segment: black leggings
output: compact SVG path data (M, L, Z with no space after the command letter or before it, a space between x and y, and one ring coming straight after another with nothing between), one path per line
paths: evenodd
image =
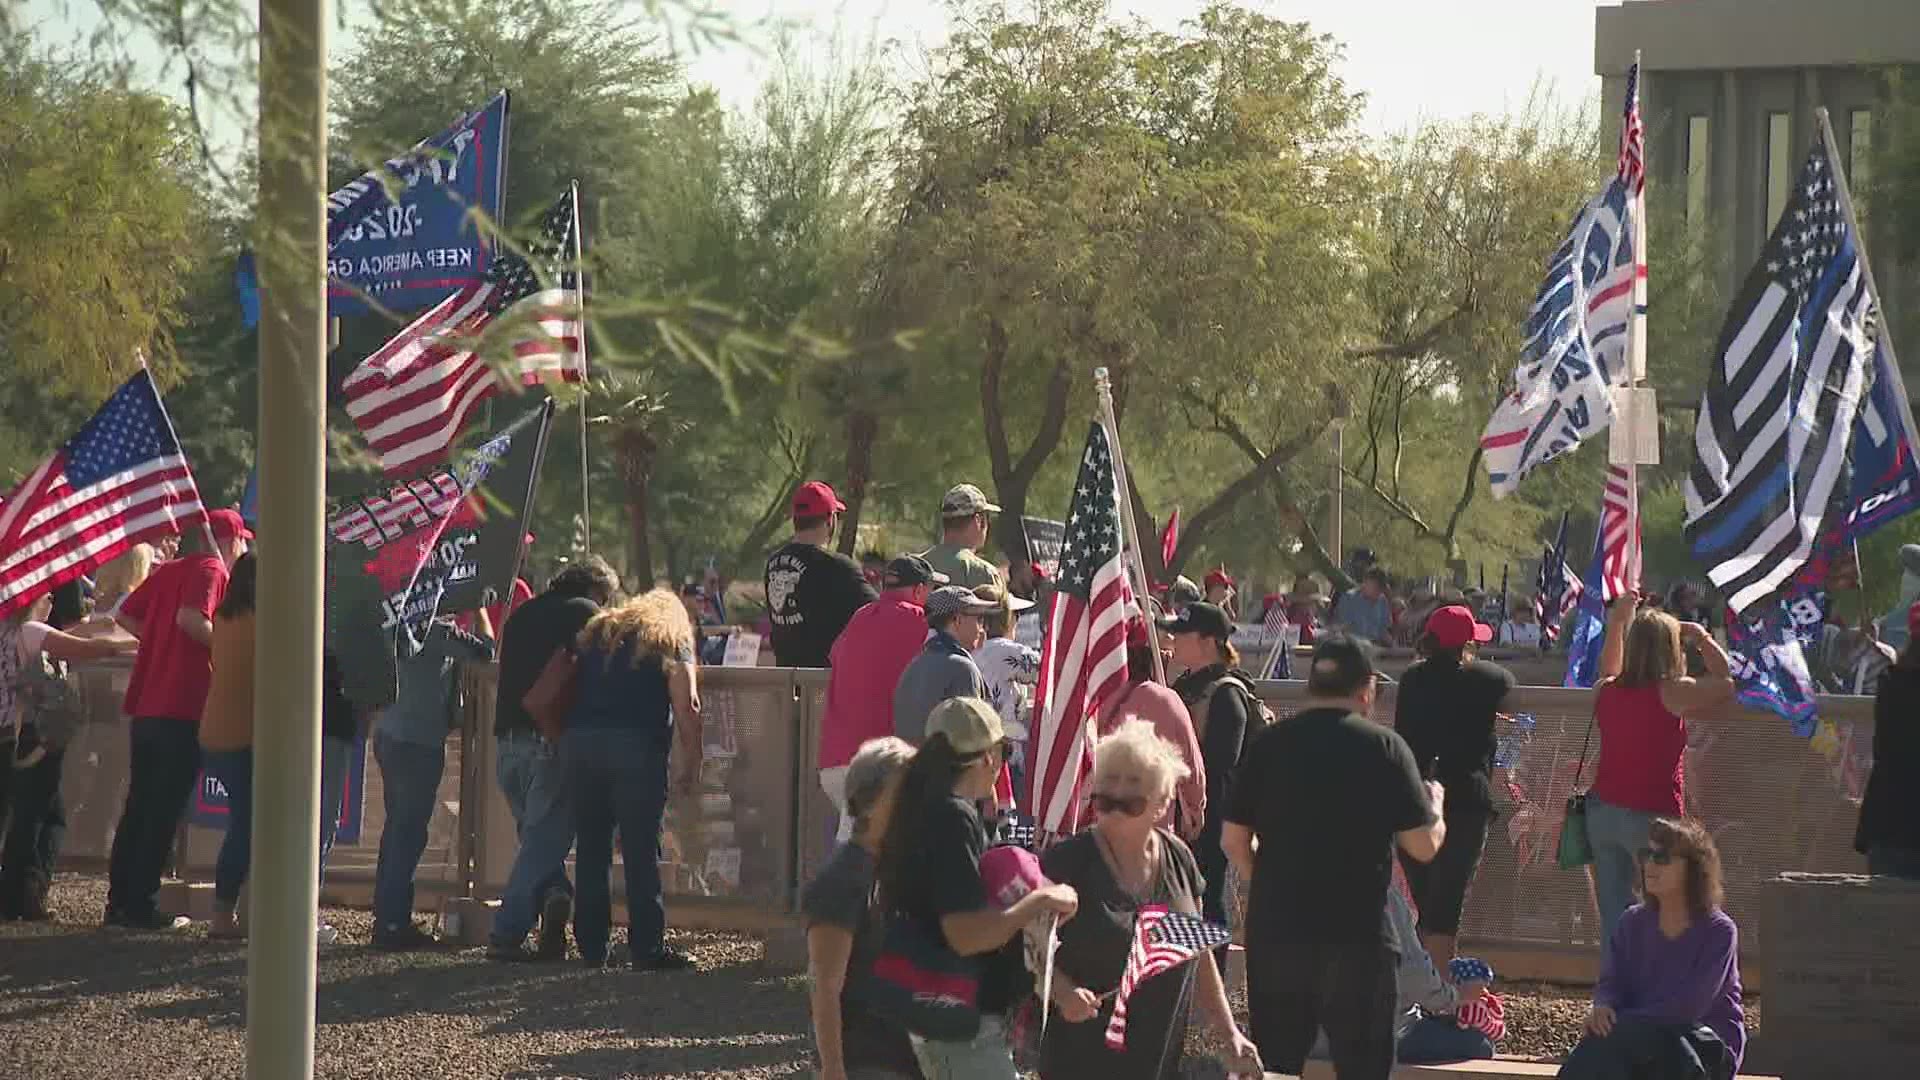
M1491 810L1462 807L1447 809L1445 842L1431 863L1421 863L1401 852L1401 861L1418 913L1420 931L1424 933L1458 935L1466 898L1484 853L1489 832L1495 816Z

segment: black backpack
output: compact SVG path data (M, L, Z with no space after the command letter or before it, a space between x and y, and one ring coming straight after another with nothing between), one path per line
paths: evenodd
M1194 709L1202 724L1210 711L1213 695L1224 687L1242 696L1248 720L1236 759L1236 763L1245 756L1256 737L1277 721L1272 709L1255 692L1253 678L1242 670L1234 669L1207 683L1195 699Z

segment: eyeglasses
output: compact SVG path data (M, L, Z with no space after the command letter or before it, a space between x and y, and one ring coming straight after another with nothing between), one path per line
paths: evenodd
M1101 793L1096 793L1090 796L1090 802L1094 810L1099 813L1111 813L1116 812L1129 816L1136 817L1145 813L1147 806L1147 798L1138 795L1125 797L1114 796Z
M1676 855L1668 849L1660 848L1642 849L1638 854L1641 861L1648 864L1664 866L1674 861Z

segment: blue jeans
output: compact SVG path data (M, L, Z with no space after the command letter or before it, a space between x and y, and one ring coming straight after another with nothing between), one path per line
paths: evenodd
M965 1042L929 1040L910 1035L914 1052L926 1080L1016 1080L1017 1074L1012 1058L1004 1019L997 1015L982 1015L980 1032L971 1040Z
M414 909L414 875L427 843L428 830L445 764L445 743L430 745L403 741L379 732L374 739L375 758L382 773L385 816L378 857L374 895L376 929L404 927L410 923Z
M497 776L517 821L519 844L500 909L493 920L492 944L517 946L525 939L545 898L553 891L571 892L563 864L574 843L574 823L565 774L557 751L537 736L530 734L505 736L497 742Z
M1649 846L1651 822L1659 815L1620 808L1589 796L1586 801L1586 818L1594 859L1594 880L1602 931L1601 954L1606 955L1614 930L1625 911L1634 904L1640 881L1638 854Z
M628 939L632 960L639 964L659 952L664 941L665 911L657 854L667 797L669 740L666 734L619 730L581 729L566 732L561 747L566 777L571 790L576 837L577 898L573 933L582 955L590 964L605 961L611 922L611 865L615 830L621 835L630 925Z
M1404 1064L1428 1064L1493 1058L1496 1051L1487 1036L1477 1029L1462 1027L1450 1017L1424 1017L1411 1025L1399 1038L1396 1060Z
M323 881L328 856L335 842L342 808L342 798L354 747L354 740L323 736L320 751L321 789L321 806L319 871Z
M251 747L237 750L204 751L203 760L206 773L218 780L227 793L227 826L215 865L215 903L226 911L234 910L250 869L251 815L253 780L253 755Z

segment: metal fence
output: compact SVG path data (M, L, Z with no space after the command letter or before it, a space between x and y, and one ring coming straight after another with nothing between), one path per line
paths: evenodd
M831 846L835 817L818 784L815 754L824 707L826 672L767 668L706 668L700 678L706 710L705 756L698 795L672 804L658 855L679 919L771 924L794 910L799 888L820 866ZM1822 715L1837 722L1841 744L1825 748L1795 737L1778 717L1733 708L1691 723L1686 765L1687 809L1714 833L1726 862L1729 909L1741 921L1749 949L1759 944L1759 885L1782 871L1860 872L1851 841L1872 742L1872 699L1838 696L1821 700ZM1537 945L1582 946L1598 939L1587 875L1558 869L1552 853L1591 712L1591 691L1523 686L1509 698L1508 711L1533 716L1533 729L1504 748L1512 762L1495 794L1502 807L1467 909L1462 936ZM423 903L445 895L498 896L510 869L516 844L512 819L494 779L493 667L472 667L466 678L468 708L449 738L448 762L419 879ZM83 674L90 714L67 757L65 791L70 821L65 859L80 869L103 866L125 788L127 740L118 700L125 687L125 670L98 666ZM361 885L371 880L383 820L379 769L369 760L365 770L363 823L357 840L335 847L328 882ZM210 878L219 831L189 826L180 871L192 879ZM1304 701L1301 682L1272 682L1259 688L1278 716L1291 715ZM1391 723L1394 687L1387 686L1375 718Z

